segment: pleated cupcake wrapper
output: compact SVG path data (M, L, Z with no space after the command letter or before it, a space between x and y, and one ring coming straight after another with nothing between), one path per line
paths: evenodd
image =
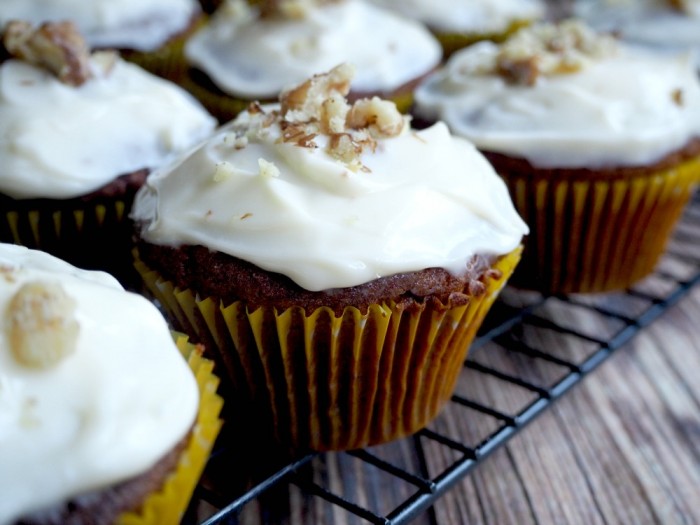
M241 404L252 403L257 420L269 419L268 429L277 442L292 451L317 450L347 450L385 442L417 431L431 421L451 395L469 346L490 307L520 259L521 249L499 258L495 267L502 276L488 281L485 294L472 297L466 305L450 306L430 303L408 308L392 303L371 305L365 313L348 306L339 317L326 306L307 312L297 306L281 311L264 307L250 311L242 301L224 305L214 298L200 298L190 290L178 290L141 262L135 263L147 286L179 328L207 342L232 382L232 392Z
M113 274L127 287L138 280L133 268L131 252L131 239L132 227L127 217L131 204L123 200L104 199L99 201L76 204L67 204L74 201L44 201L36 208L22 201L15 201L16 205L7 204L0 215L0 242L16 244L48 252L81 268L103 270Z
M700 159L693 159L674 168L641 176L611 179L597 177L568 179L564 176L555 180L535 175L527 177L516 174L502 173L518 211L532 230L526 241L523 259L511 281L514 285L550 293L601 292L625 289L652 272L664 250L675 225L700 177Z
M220 381L213 372L214 362L203 357L201 347L187 343L187 337L181 334L174 334L178 348L188 363L196 379L199 391L200 401L197 417L186 447L182 453L175 470L168 476L160 490L148 496L141 508L136 512L125 513L119 516L116 523L120 525L174 525L179 524L188 505L196 485L201 476L211 451L222 425L222 421L219 417L223 406L223 399L216 393Z
M482 33L472 32L445 32L435 31L434 34L442 46L444 59L446 59L457 51L480 41L485 41L502 42L522 28L531 25L532 21L525 19L513 21L505 30L498 32L486 32Z

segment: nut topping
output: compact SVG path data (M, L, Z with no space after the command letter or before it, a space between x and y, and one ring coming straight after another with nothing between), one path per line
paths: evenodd
M60 81L73 86L80 86L92 76L89 65L90 53L87 45L72 22L48 22L43 24L36 29L29 23L20 21L11 21L5 27L3 37L3 43L10 55L24 60L32 64L43 67L53 73Z
M75 316L76 303L59 284L49 282L30 282L23 285L10 300L6 316L8 336L11 351L17 361L25 366L38 369L45 369L55 366L63 359L75 352L79 333L79 325Z

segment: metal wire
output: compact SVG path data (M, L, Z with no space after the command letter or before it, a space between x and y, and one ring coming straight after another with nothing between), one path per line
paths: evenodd
M682 247L700 247L700 198L696 196L681 221L675 243L671 244L662 264L652 278L663 281L667 292L660 295L643 288L635 288L597 300L581 296L532 297L526 304L515 307L505 301L497 302L481 334L473 344L470 357L464 365L471 377L481 376L502 382L527 393L527 399L518 411L511 413L456 392L450 404L450 410L464 410L493 421L494 429L474 443L460 440L439 429L427 428L399 444L414 449L418 458L423 458L413 470L379 456L372 451L364 450L340 453L338 461L358 461L383 473L383 477L410 487L405 498L383 513L351 500L340 492L319 482L319 475L327 461L326 454L310 455L283 466L228 500L214 490L199 486L186 522L198 523L196 510L204 503L213 509L207 519L199 522L206 525L238 523L238 514L255 500L265 513L265 494L280 487L294 487L303 494L319 498L366 522L381 525L399 525L408 523L426 510L496 450L509 440L597 367L676 303L700 282L700 249L694 254ZM487 345L494 346L519 358L537 361L565 372L546 385L480 361L478 349ZM615 328L605 335L587 333L579 326L568 326L551 316L552 304L555 310L562 305L580 310L603 319ZM437 473L429 474L426 464L430 451L436 448L452 452L455 457ZM552 333L568 347L588 349L578 358L560 353L557 345L537 345L537 338ZM680 274L664 266L680 265L686 270ZM220 454L210 461L210 468L220 461ZM635 315L629 314L631 304L635 305Z

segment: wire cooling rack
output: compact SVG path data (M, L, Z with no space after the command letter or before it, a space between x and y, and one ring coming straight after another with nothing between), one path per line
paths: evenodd
M433 423L413 436L369 449L338 453L314 454L281 463L274 460L275 452L244 440L240 444L219 448L214 454L183 523L190 524L287 523L366 523L388 525L406 524L424 512L447 491L610 356L682 298L700 279L700 198L696 195L680 222L664 256L653 275L622 293L592 295L544 296L507 287L487 317L484 327L471 349L452 400ZM495 391L508 393L504 406L504 396L489 395ZM234 434L239 437L245 430L235 429Z

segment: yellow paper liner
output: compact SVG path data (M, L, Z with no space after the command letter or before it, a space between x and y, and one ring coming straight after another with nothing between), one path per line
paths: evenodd
M62 259L80 268L105 271L117 277L125 287L132 288L139 279L133 269L132 248L132 224L127 220L132 201L106 198L87 202L71 199L66 201L42 199L37 203L19 200L13 203L7 200L0 216L0 242L20 245L44 251Z
M249 311L244 303L222 304L215 298L200 298L190 290L178 290L137 259L136 266L147 288L161 304L176 326L200 340L207 341L207 348L227 372L234 395L254 404L256 420L269 419L269 430L277 441L292 451L313 450L347 450L385 442L417 431L433 419L451 395L469 346L489 309L520 259L521 248L499 259L495 266L501 277L487 280L485 293L471 298L466 305L449 307L431 302L406 308L393 303L371 305L365 313L348 306L339 317L326 306L307 312L298 306L282 311L264 307Z
M182 453L176 468L166 479L161 489L147 497L139 511L121 514L115 522L119 525L174 525L179 524L188 505L195 487L201 476L223 422L219 417L223 406L223 399L216 393L220 381L213 372L214 362L203 357L201 347L188 343L187 337L182 334L173 334L179 350L187 361L196 379L200 397L200 402L196 421L185 449Z
M434 34L441 44L443 49L443 58L446 59L457 51L478 42L483 41L503 42L509 37L520 29L528 26L532 24L532 20L523 20L514 20L504 31L498 32L472 33L450 33L435 31Z
M506 182L518 210L532 231L526 240L523 259L511 281L514 285L547 293L581 293L604 292L625 289L652 272L664 250L675 225L700 178L700 159L695 158L669 169L632 177L563 177L551 178L534 173L526 175L499 172Z

